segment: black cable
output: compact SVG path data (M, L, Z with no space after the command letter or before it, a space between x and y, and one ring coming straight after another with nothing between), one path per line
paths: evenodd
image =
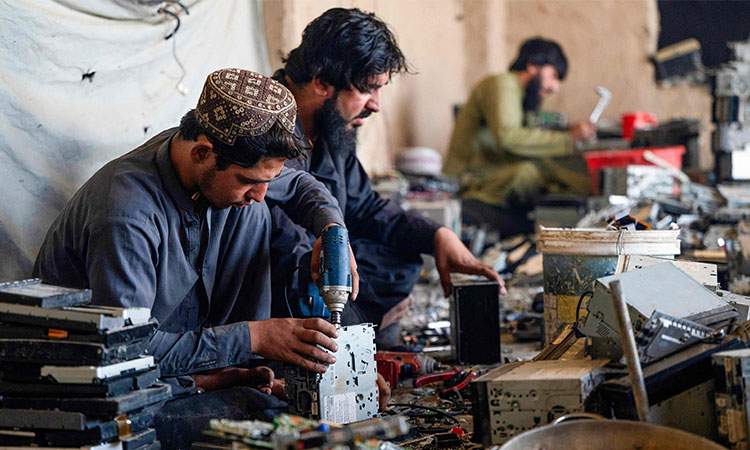
M158 9L160 13L168 15L172 17L176 20L176 25L173 31L167 35L164 39L167 40L171 38L179 29L181 24L181 22L177 14L165 8Z
M166 2L166 5L160 8L159 8L158 12L173 17L176 21L176 25L173 31L167 35L164 39L167 40L174 36L179 29L181 25L181 21L179 17L180 12L175 13L166 8L173 5L178 5L186 15L189 15L189 11L187 7L182 3L178 1L173 2Z
M589 295L590 298L593 297L594 293L593 291L587 291L582 294L581 295L577 304L576 310L575 327L577 329L579 321L579 313L581 305L583 300L586 295Z
M449 419L454 422L460 427L460 422L454 417L444 411L443 411L438 408L428 406L412 404L396 403L389 403L387 406L405 407L415 409L422 409L430 411L437 413L442 416Z

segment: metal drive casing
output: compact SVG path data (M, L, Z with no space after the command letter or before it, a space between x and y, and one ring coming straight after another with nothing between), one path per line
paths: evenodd
M605 366L610 360L571 360L533 361L516 365L509 370L503 366L493 370L472 382L474 393L474 435L480 437L483 445L502 444L516 435L533 428L547 424L564 415L584 411L584 402L598 384L604 380Z
M296 366L287 369L286 376L290 412L297 415L340 424L350 423L374 417L378 411L377 367L375 360L374 326L369 323L339 328L337 337L338 351L332 354L336 357L336 362L328 367L324 374L318 374Z
M623 353L612 298L609 287L612 281L620 280L635 334L639 333L649 321L655 311L680 319L685 319L715 329L735 321L738 313L723 300L687 274L670 263L664 263L628 272L600 278L595 282L593 295L586 308L588 312L585 321L579 328L580 332L591 339L590 353L593 358L604 358L619 359Z
M502 361L500 334L500 310L499 287L497 282L484 280L462 280L453 282L453 287L450 308L452 356L455 361L468 364L492 364Z

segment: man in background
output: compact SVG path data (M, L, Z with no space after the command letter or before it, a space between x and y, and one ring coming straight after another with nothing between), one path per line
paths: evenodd
M541 129L538 124L538 114L543 99L557 92L568 71L567 60L560 46L555 42L540 38L533 38L524 42L508 73L491 75L480 81L473 89L467 101L458 114L443 172L447 175L458 178L462 186L464 221L468 223L487 224L499 230L502 236L533 231L533 225L526 215L540 196L547 193L589 194L589 183L584 162L581 157L576 157L576 144L592 138L595 132L594 125L587 121L580 122L564 131Z

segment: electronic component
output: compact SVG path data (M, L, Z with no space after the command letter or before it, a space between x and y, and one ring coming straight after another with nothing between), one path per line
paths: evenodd
M707 437L714 437L716 430L713 400L711 394L714 390L713 374L711 368L711 355L727 350L745 346L741 341L729 336L723 343L710 343L702 342L683 349L677 353L643 367L643 375L649 402L649 416L652 423L669 426L688 431ZM597 410L608 412L618 419L637 420L637 414L632 393L630 376L624 375L604 382L596 389L597 404ZM686 409L692 413L685 415Z
M153 334L157 327L156 321L153 319L146 323L108 330L100 333L87 333L75 330L63 329L24 325L9 323L0 323L0 339L5 338L44 339L54 339L55 341L76 342L86 342L99 343L108 347L148 338Z
M400 415L362 421L349 425L334 428L298 417L282 414L274 419L273 424L259 421L243 421L220 419L213 419L210 423L211 430L205 433L236 444L251 444L253 448L263 448L275 450L292 450L350 448L362 448L399 449L399 447L378 445L383 443L370 441L374 439L381 440L391 439L406 434L409 430L409 423L406 417ZM218 448L209 444L198 444L199 448Z
M143 411L137 413L119 417L90 427L82 430L48 430L36 431L39 440L47 445L60 446L83 445L101 442L111 442L117 440L120 436L147 430L150 426L153 420L154 412L148 411Z
M685 319L715 330L735 322L737 315L737 311L719 297L672 264L666 263L597 279L595 283L593 296L587 305L588 313L583 324L579 328L580 332L591 339L590 354L595 358L621 359L622 349L611 293L609 289L610 282L616 280L620 281L635 333L639 333L651 319L655 311L680 319Z
M745 296L722 290L716 290L717 294L729 304L737 310L738 314L738 323L743 323L750 320L750 297Z
M82 305L88 303L91 299L91 290L87 289L76 289L59 286L44 284L41 279L36 278L24 280L8 282L0 284L0 302L15 303L46 308Z
M57 383L75 383L82 384L105 383L109 380L149 370L156 368L153 356L143 356L138 358L127 361L103 366L64 366L12 363L0 362L0 380L20 382L35 382L47 380Z
M713 335L714 330L691 321L677 318L655 311L649 320L635 339L640 361L645 364L658 360L674 353L688 346L709 338Z
M375 417L378 410L377 368L375 360L374 328L372 324L362 324L339 328L338 349L334 354L336 362L328 367L326 373L318 374L296 366L289 366L286 372L287 392L289 399L290 412L302 416L340 424L349 423Z
M147 323L150 318L150 308L126 308L86 305L77 307L49 308L42 308L18 304L0 303L0 314L3 314L3 321L28 324L38 326L60 329L68 329L92 332L104 332L111 329L119 329L126 326Z
M171 397L171 385L159 383L160 370L151 356L144 356L157 326L149 308L120 308L86 304L92 293L43 284L40 280L24 280L5 284L5 294L0 294L0 410L0 448L27 448L157 450L161 447L152 428L154 416L153 409Z
M121 396L105 398L48 398L16 397L2 396L2 408L19 409L30 408L36 410L55 410L67 412L80 412L93 417L113 417L123 413L128 413L159 402L169 399L171 392L171 387L166 384L157 384L152 387L131 392ZM0 426L7 426L1 422Z
M622 273L644 268L659 264L670 263L687 274L710 290L716 291L719 285L718 280L718 272L717 265L715 264L667 259L641 255L622 255L618 257L615 273Z
M455 361L468 364L492 364L502 361L500 334L500 311L499 288L498 283L485 280L462 280L453 282L452 295L450 302L451 335L452 355Z
M608 360L572 360L536 361L503 365L487 373L473 381L474 434L476 439L488 447L495 444L501 444L524 431L553 422L557 418L571 413L584 411L587 399L597 385L604 380Z
M82 342L71 342L37 339L0 339L0 360L11 362L22 362L44 364L69 364L73 363L77 365L101 365L130 360L138 357L145 352L150 342L146 338L139 341L108 347L101 344Z
M60 398L71 397L114 397L124 395L131 391L148 388L157 382L161 372L158 368L154 369L121 377L108 379L102 382L85 384L81 383L49 383L39 382L35 383L23 382L15 382L4 380L0 383L0 396L56 397Z
M750 179L750 105L750 51L750 40L727 43L733 53L733 59L716 70L713 97L713 121L715 125L713 136L712 149L715 155L715 171L719 181L730 180L746 180Z

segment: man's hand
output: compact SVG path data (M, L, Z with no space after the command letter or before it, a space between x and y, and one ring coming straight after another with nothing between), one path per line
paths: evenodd
M284 390L285 384L285 380L281 379L275 379L273 371L269 367L262 366L255 368L239 368L230 366L218 369L211 370L191 375L197 387L203 388L205 391L209 391L227 388L234 386L249 386L269 395L273 394L279 398L286 399L286 394Z
M379 392L379 399L378 397L379 405L379 410L384 410L390 400L391 396L391 390L386 382L380 373L378 373L376 382Z
M339 335L336 329L331 323L319 318L310 318L308 319L270 319L248 323L251 339L251 351L255 354L270 359L294 364L318 373L323 373L327 370L323 364L309 360L308 357L327 364L335 363L335 357L316 346L320 346L333 352L337 351L338 346L332 339Z
M314 283L318 286L320 286L319 282L320 278L320 255L322 243L321 237L318 237L313 246L311 258L311 276ZM350 258L350 268L352 280L352 292L350 293L349 300L355 301L359 291L359 278L357 270L357 264L350 244L349 246ZM340 225L335 223L332 223L325 226L327 227L331 225Z
M588 121L581 121L569 129L569 132L574 143L574 144L580 142L582 143L590 140L594 138L596 133L596 128L594 124Z
M468 274L482 275L491 280L498 282L501 294L505 294L506 291L504 283L497 272L493 268L478 261L460 240L456 234L446 227L441 227L436 232L434 238L434 249L436 265L444 292L445 298L450 295L451 287L450 274L454 272Z

